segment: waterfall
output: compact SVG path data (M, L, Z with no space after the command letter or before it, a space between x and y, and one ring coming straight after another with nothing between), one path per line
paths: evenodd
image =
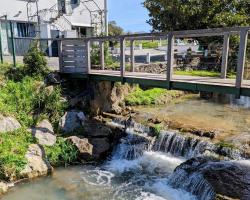
M206 142L202 141L198 139L194 139L189 137L184 137L177 133L166 131L163 132L162 131L159 138L154 145L154 150L156 151L160 151L168 153L171 153L172 155L185 157L186 158L190 158L196 156L202 155L206 150L212 151L214 150L214 146Z
M185 136L178 132L170 131L161 131L158 137L152 137L152 133L150 128L132 121L128 124L121 120L116 120L112 124L125 129L126 127L127 137L123 138L116 149L109 167L114 169L118 169L118 171L130 171L131 169L146 169L150 171L150 173L160 173L164 172L164 167L169 169L169 165L173 166L175 165L168 162L180 165L180 160L174 160L177 158L182 158L184 163L186 159L190 159L194 157L199 157L217 155L225 156L225 160L233 159L237 160L241 160L241 152L232 148L218 146L208 142L204 141L197 137L194 138ZM176 189L182 189L189 192L194 195L203 200L210 200L215 199L215 193L212 187L204 178L197 168L197 170L189 174L183 169L178 167L167 179L166 184L171 186ZM166 163L163 162L164 166L157 164L157 159L162 153L169 156ZM155 162L155 164L151 163Z
M196 196L200 199L204 200L208 200L215 199L216 194L210 184L206 181L201 173L197 172L190 175L184 170L182 169L177 169L170 177L168 183L174 187L175 188L180 188L184 189L189 192Z

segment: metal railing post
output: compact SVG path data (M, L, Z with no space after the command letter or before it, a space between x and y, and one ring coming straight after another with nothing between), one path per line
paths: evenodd
M120 71L122 79L125 75L125 39L126 38L122 37L120 39L120 69L122 71Z
M10 27L11 39L12 49L13 63L14 67L16 67L16 53L15 48L14 35L12 23L12 21L10 21Z
M225 33L224 37L223 48L222 60L221 73L221 77L222 79L226 79L227 73L228 59L229 47L230 37L230 33Z
M240 33L240 42L239 49L238 60L237 67L236 84L236 88L240 90L241 86L242 86L244 71L245 62L246 58L246 51L248 35L248 30L246 29L242 29ZM239 98L239 95L238 96Z
M167 59L167 81L169 85L168 86L169 89L171 89L170 87L170 83L172 80L173 71L174 57L174 37L173 33L169 33L168 36L168 42Z

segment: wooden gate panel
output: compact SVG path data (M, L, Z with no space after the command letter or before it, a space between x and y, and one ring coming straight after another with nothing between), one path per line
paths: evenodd
M86 74L87 72L88 65L87 58L87 46L85 41L80 39L78 40L61 40L61 42L59 42L59 57L60 67L60 71L64 73L82 73Z

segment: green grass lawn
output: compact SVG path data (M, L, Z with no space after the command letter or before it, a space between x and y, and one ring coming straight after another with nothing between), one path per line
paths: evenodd
M203 70L199 70L185 71L177 70L173 72L175 73L173 74L178 75L195 76L206 77L220 77L220 72L210 71ZM227 76L227 78L234 79L236 77L235 73L229 73Z
M141 88L137 87L136 89L125 98L125 104L130 106L143 105L155 105L162 104L168 99L172 99L177 97L180 96L181 91L169 90L159 88L155 88L147 90L142 90Z

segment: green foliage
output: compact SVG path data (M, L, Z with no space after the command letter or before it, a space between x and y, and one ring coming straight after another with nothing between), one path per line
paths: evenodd
M27 163L25 156L26 153L30 144L34 142L34 140L31 134L24 128L19 129L13 132L5 133L1 133L0 136L0 179L3 179L7 181L11 179L15 179L24 168Z
M51 93L48 89L41 86L41 82L37 81L34 79L29 77L25 77L21 82L7 81L5 85L0 86L0 113L8 115L14 115L20 123L25 126L29 126L34 125L35 122L33 116L36 114L41 114L47 116L51 122L56 123L62 115L63 111L66 107L65 103L60 101L61 92L58 86Z
M233 144L225 141L222 141L216 144L216 145L221 148L229 148L234 149L235 147Z
M91 64L94 65L100 65L100 46L98 45L94 45L92 46L91 55ZM114 63L111 56L108 51L108 44L105 43L104 48L104 53L105 65L108 66L113 64Z
M120 26L119 27L115 21L110 21L108 25L109 32L109 36L118 36L123 34L124 32L123 30ZM110 41L110 43L109 43L111 47L113 47L117 45L118 43L118 41Z
M62 138L57 138L57 141L55 145L51 147L45 147L45 151L48 159L52 166L56 166L67 165L72 163L77 160L77 159L79 152L77 148L69 142Z
M176 97L177 96L177 92L175 91L169 91L164 89L156 88L150 89L145 91L138 87L136 89L125 98L125 101L126 105L134 106L137 105L147 105L158 104L160 101L160 99L166 96Z
M43 86L44 87L41 87L39 92L35 95L35 97L33 101L33 110L37 113L41 115L46 116L50 121L52 123L55 125L59 122L59 120L64 113L67 107L67 103L62 101L61 98L61 88L58 86L57 86L53 88L53 86L49 87L52 89L47 88Z
M173 73L176 75L180 75L193 76L208 77L220 77L220 73L218 72L213 71L201 70L197 70L185 71L177 70ZM230 78L235 78L235 74L233 73L229 73L227 77Z
M48 67L47 66L47 61L43 52L39 49L37 44L36 43L32 45L31 46L26 55L24 56L23 61L25 65L25 69L26 75L33 76L45 76L49 71Z
M17 119L22 125L26 125L28 126L33 124L32 114L35 97L36 96L35 94L37 89L36 82L31 78L26 77L22 82L7 81L5 86L0 86L0 113L8 115L14 115Z
M145 0L144 5L149 11L150 20L147 22L152 26L154 30L163 31L180 30L203 29L217 27L247 26L250 24L250 12L249 0L208 0L191 0L187 1L179 0Z
M163 125L161 124L157 124L151 127L150 128L150 129L152 133L155 137L159 138L160 134L160 133L163 129Z

